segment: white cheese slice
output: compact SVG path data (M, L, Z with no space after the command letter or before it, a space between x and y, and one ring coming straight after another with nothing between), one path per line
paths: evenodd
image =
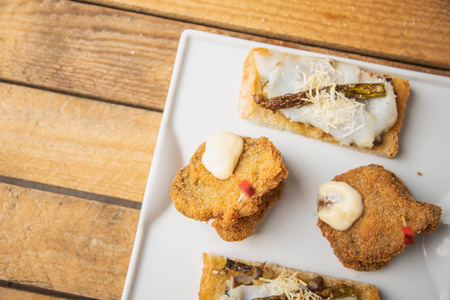
M308 123L330 134L338 141L345 145L350 145L354 143L361 147L371 148L382 133L388 130L395 124L397 117L396 97L391 84L384 78L380 78L362 70L355 65L337 61L327 58L317 58L297 56L289 56L278 52L271 55L255 55L257 68L262 81L266 83L265 91L268 97L273 97L291 93L295 93L338 84L355 83L385 83L386 96L359 101L349 99L333 90L327 92L323 91L311 99L312 104L307 105L297 108L282 109L279 111L292 121L297 122Z

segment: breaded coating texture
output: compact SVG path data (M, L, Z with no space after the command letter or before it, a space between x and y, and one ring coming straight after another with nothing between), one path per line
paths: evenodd
M430 233L436 229L440 220L442 209L435 205L416 201L411 197L407 188L397 176L380 165L370 165L357 168L337 176L332 180L345 182L349 184L361 193L364 206L363 214L348 230L342 231L336 230L319 219L318 224L324 236L328 239L336 255L345 267L361 271L372 271L381 269L394 256L404 251L405 246L403 240L402 228L404 225L402 219L403 215L407 225L412 227L414 235L422 233Z
M264 216L270 207L276 202L281 199L282 192L285 184L282 180L279 185L274 189L270 191L263 196L257 212L251 215L239 218L230 226L224 226L221 218L216 218L212 224L221 238L227 241L234 242L243 240L255 233L255 228L262 220Z
M187 217L202 221L208 221L216 218L215 227L226 228L232 226L249 230L247 226L242 224L241 218L257 214L264 205L262 198L265 194L278 187L287 176L288 172L283 162L279 151L267 137L261 137L257 139L247 137L243 137L244 144L242 153L234 171L230 178L222 180L215 177L203 166L202 159L206 143L201 144L192 157L188 165L179 170L171 185L171 198L177 210ZM241 197L241 192L238 186L243 179L249 180L255 190L255 194L251 198Z

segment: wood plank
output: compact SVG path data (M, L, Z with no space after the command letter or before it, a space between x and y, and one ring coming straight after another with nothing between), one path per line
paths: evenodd
M18 1L7 1L0 6L0 79L60 91L144 107L163 110L179 39L183 30L190 28L289 47L362 60L404 68L450 76L450 71L427 68L327 49L314 47L198 25L174 21L166 19L63 0L22 0ZM179 13L190 15L189 10L204 14L211 5L193 7L192 2L186 2L186 8ZM148 5L157 5L155 1L145 2L130 1L131 4L139 5L153 12L155 9ZM177 2L164 2L165 11L180 9ZM440 55L441 59L449 58L449 55ZM405 49L414 50L407 43ZM242 22L242 18L232 22ZM107 1L118 5L122 3ZM439 54L440 46L435 49ZM161 7L159 14L164 14ZM279 26L284 29L288 25Z
M428 0L420 1L412 0L392 1L386 0L376 1L332 0L322 1L264 1L252 0L248 1L234 0L219 2L215 0L207 0L201 1L191 0L150 1L140 0L82 0L86 2L118 7L200 24L254 34L288 41L341 50L393 60L450 70L450 6L448 0Z
M0 158L0 175L53 185L82 191L142 202L144 192L162 115L161 113L86 99L15 85L0 83Z
M133 209L46 192L0 183L0 280L29 285L54 291L102 299L118 299L121 295L135 236L140 211Z
M2 79L73 93L79 95L89 96L162 110L166 96L181 28L172 22L158 20L129 13L95 7L88 5L66 1L29 1L22 1L8 1L0 6L0 75Z
M35 293L23 290L20 290L11 288L1 287L0 285L0 300L57 300L70 299L72 298L61 297L57 296L53 296Z

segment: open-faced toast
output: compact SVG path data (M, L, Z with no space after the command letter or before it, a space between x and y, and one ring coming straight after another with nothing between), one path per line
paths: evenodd
M204 266L201 281L199 296L199 300L218 300L241 299L232 297L240 292L244 292L248 295L245 299L290 299L285 294L298 295L302 294L306 297L293 299L338 299L348 297L355 297L360 300L376 300L380 299L377 288L373 285L363 283L355 281L337 278L317 273L286 268L269 262L262 263L258 262L248 262L241 260L229 259L225 257L204 252L203 257ZM279 286L287 286L285 290ZM271 289L274 292L268 293Z
M239 116L261 125L289 131L326 142L353 148L357 150L391 158L396 156L399 147L398 136L405 112L407 100L409 96L409 84L407 80L382 74L375 74L363 71L355 66L326 58L314 58L300 57L289 54L273 52L264 48L255 48L250 51L245 61L238 104ZM336 118L336 106L321 112L308 108L312 112L306 112L300 117L319 115L317 121L295 121L290 117L297 114L281 109L270 109L261 105L261 99L273 96L283 96L279 93L291 94L296 92L294 86L298 85L309 88L309 92L316 92L315 85L327 85L346 84L353 81L382 83L389 96L357 101L350 101L355 107L349 109L356 110L362 107L364 113L359 117L369 121L361 123L349 121L341 116L348 114L349 108L339 110L340 115ZM390 102L381 108L370 108L389 98ZM387 125L373 125L372 121L380 122L386 119ZM353 139L348 137L355 134L364 136ZM341 124L336 123L338 119L347 121ZM372 138L372 126L377 130ZM323 124L322 129L318 127L317 123ZM305 110L309 105L297 109ZM362 138L365 142L354 142ZM307 84L302 84L308 80L312 81ZM323 104L316 107L328 107ZM328 123L321 122L326 118ZM307 99L313 103L315 99ZM336 135L333 130L339 130ZM391 91L393 86L393 92L389 92L388 87Z

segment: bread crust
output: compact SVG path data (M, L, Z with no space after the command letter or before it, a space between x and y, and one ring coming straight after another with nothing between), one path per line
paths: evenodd
M209 253L203 253L203 261L204 265L201 280L199 295L199 300L219 300L225 289L225 283L228 278L241 274L237 272L229 270L226 275L220 274L215 274L215 271L222 270L226 262L226 257ZM297 277L306 282L317 276L322 276L326 285L331 286L343 284L351 286L355 288L357 298L361 300L376 300L380 299L377 287L373 285L345 279L336 278L314 272L302 271L289 268L285 268L269 262L264 263L273 270L275 271L275 277L283 273L288 272L289 274L298 273ZM247 265L260 266L261 262L248 262L237 259L232 259L247 264Z
M259 125L265 126L277 129L290 131L294 133L326 142L352 148L362 152L371 153L380 156L392 158L397 155L399 146L398 137L401 128L410 91L409 81L401 78L384 75L391 78L394 91L397 95L396 99L398 115L397 120L393 126L386 132L381 135L381 144L376 145L369 149L356 146L358 145L349 146L343 145L329 134L314 126L307 123L293 122L278 111L273 112L256 104L253 99L253 95L262 93L263 88L256 65L255 54L262 55L271 55L271 51L264 48L254 48L249 53L244 63L240 94L239 93L238 109L240 117L247 119Z

